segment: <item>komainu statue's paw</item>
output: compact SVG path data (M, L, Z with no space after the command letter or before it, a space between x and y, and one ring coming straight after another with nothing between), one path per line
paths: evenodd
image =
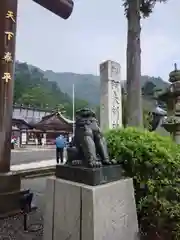
M101 162L96 160L93 160L88 162L88 166L91 168L97 168L102 166L102 163Z
M111 162L113 165L117 164L117 161L114 159L112 159Z
M101 161L96 161L96 163L97 167L101 167L102 165Z
M106 159L102 161L103 165L112 165L112 162L108 159Z
M82 161L80 160L73 160L72 163L73 166L78 166L82 165Z

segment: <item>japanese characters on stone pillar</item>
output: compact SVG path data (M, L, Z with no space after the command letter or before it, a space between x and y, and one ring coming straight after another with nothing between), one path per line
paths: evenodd
M108 60L109 61L103 62L100 66L100 126L102 131L109 129L118 127L122 127L122 108L121 91L120 64L116 62Z

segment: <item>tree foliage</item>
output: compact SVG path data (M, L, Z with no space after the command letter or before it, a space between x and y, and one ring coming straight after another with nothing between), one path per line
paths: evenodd
M125 176L134 178L135 196L137 205L138 217L141 231L148 239L179 240L180 238L180 190L179 186L180 182L180 153L179 146L174 143L170 138L160 136L153 132L131 128L127 128L123 129L113 129L106 133L106 138L111 159L116 159L123 167Z
M169 0L139 0L140 6L139 8L140 10L141 17L149 17L149 16L152 12L157 2L158 3L164 3L168 1ZM130 1L134 1L135 0L123 0L124 3L123 4L125 8L125 11L126 15L128 14L128 10L129 4Z
M156 86L153 82L147 81L144 85L142 89L142 94L148 96L153 96L155 92Z

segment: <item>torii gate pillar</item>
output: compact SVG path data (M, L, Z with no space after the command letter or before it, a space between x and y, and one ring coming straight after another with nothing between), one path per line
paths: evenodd
M10 171L11 147L12 118L13 100L14 79L15 63L16 28L17 10L18 0L1 0L0 7L0 217L11 214L19 210L20 205L19 200L22 194L21 187L21 180L19 175L15 174ZM74 3L70 0L32 0L47 9L64 19L67 19L71 15L73 8Z

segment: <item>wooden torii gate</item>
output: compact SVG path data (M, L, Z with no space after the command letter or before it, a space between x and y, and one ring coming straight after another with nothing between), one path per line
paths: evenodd
M17 202L18 191L20 194L20 176L10 173L11 148L11 138L12 118L13 96L14 82L15 60L16 29L17 14L17 10L18 0L0 0L0 216L5 213L15 211L18 205L14 203ZM71 14L73 10L74 5L72 0L32 0L60 17L64 19L68 19Z

